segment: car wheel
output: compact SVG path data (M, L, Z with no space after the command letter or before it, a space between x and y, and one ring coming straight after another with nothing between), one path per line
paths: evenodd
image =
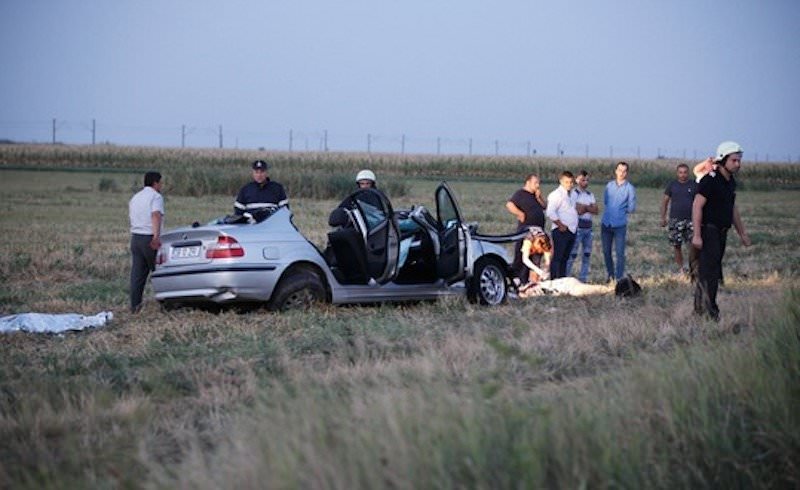
M323 283L317 275L311 272L305 271L292 273L283 278L276 287L268 304L269 309L275 311L281 311L306 308L316 302L325 300L325 289Z
M473 276L470 280L470 284L468 290L468 297L470 301L492 306L503 304L507 299L507 285L506 276L503 267L495 260L490 258L486 258L478 261L475 266Z

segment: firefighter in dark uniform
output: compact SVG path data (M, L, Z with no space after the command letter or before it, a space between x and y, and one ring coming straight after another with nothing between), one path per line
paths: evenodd
M736 142L726 141L719 145L716 156L717 169L704 176L699 182L692 209L693 233L692 244L699 252L699 269L696 284L694 308L696 314L707 315L714 320L719 320L719 310L716 300L719 284L722 274L722 259L725 252L728 231L732 225L739 235L743 246L749 246L751 242L735 204L736 181L734 177L740 169L743 150Z
M252 173L253 181L242 187L238 193L234 205L234 214L241 215L246 212L250 212L269 207L273 205L282 206L288 204L288 200L284 188L280 183L270 180L267 172L270 166L268 163L262 160L256 160L252 165Z

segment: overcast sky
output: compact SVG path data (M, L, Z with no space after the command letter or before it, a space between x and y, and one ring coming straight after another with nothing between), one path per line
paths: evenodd
M50 142L54 117L58 141L90 144L93 118L98 142L180 146L184 124L186 146L217 147L221 124L225 147L288 149L291 129L293 149L320 149L327 131L330 150L366 150L368 135L372 151L408 151L467 153L470 137L475 153L526 154L528 141L539 154L555 154L559 147L568 155L616 156L665 154L690 158L710 155L721 140L732 139L743 144L746 159L800 159L800 2L793 0L548 1L406 0L399 1L245 0L208 1L6 0L0 1L0 139Z

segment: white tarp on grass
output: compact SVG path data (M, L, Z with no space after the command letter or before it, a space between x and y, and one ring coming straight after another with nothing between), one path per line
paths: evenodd
M0 317L0 333L20 332L39 333L61 333L67 331L74 331L103 326L109 321L113 319L113 312L105 311L92 316L76 314L59 314L25 313Z

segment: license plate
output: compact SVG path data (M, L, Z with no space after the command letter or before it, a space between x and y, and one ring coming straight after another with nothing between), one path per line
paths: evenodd
M201 248L200 246L187 246L183 247L179 247L171 249L171 259L181 259L196 258L200 256Z

